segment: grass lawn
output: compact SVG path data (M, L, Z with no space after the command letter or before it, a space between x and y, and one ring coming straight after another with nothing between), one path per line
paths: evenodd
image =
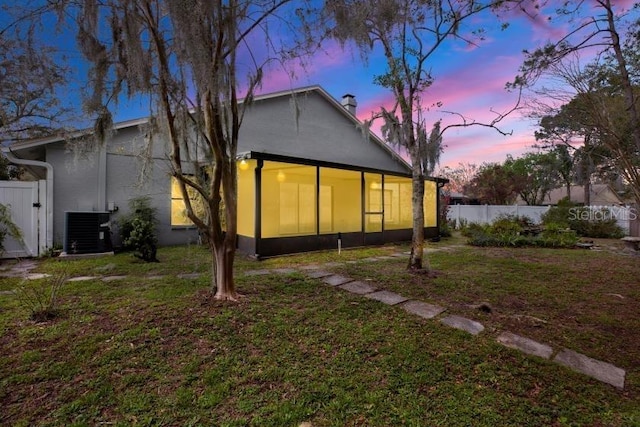
M400 258L364 263L357 260L408 250L404 245L279 257L259 262L238 257L236 283L244 297L237 303L213 301L209 291L208 252L197 246L166 248L159 250L160 263L144 264L126 254L94 259L41 261L37 272L97 277L64 284L59 293L57 318L42 322L30 321L28 307L11 291L20 285L20 279L0 278L0 425L13 425L292 426L308 421L315 426L640 426L640 283L640 258L607 249L618 242L600 241L603 251L531 249L471 248L454 239L430 245L429 262L436 275L411 274L405 270L407 259ZM447 312L481 321L487 329L476 337L392 307L325 285L300 273L245 276L248 270L320 265L339 261L330 270L409 297L447 307ZM625 389L620 390L551 362L497 345L496 335L506 330L549 344L557 351L565 347L627 370ZM28 283L46 290L51 278ZM98 276L127 276L107 283ZM199 278L178 278L183 273L202 273ZM491 307L490 314L473 307L483 303Z

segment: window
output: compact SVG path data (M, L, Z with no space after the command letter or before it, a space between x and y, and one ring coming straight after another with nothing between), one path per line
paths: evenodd
M321 167L319 171L320 175L319 204L319 221L320 233L355 232L360 232L362 228L361 178L361 172Z
M187 217L185 204L183 199L178 180L174 177L171 177L171 226L193 226L193 222ZM191 188L187 187L188 194L191 201L192 207L198 216L203 217L205 210L204 202L197 192Z
M279 233L282 235L290 235L315 233L315 186L311 184L280 182L280 216Z
M265 161L262 169L261 180L261 230L263 238L315 234L317 225L316 210L316 167L279 162Z
M385 198L385 229L391 230L394 229L403 229L412 228L412 186L411 179L409 178L386 175L384 183L385 192L384 196Z

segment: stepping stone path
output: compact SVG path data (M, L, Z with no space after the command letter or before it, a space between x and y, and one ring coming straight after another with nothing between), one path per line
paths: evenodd
M338 286L352 281L354 280L340 275L332 275L322 278L323 282L330 286Z
M325 270L317 270L315 271L314 271L307 273L307 276L311 278L321 278L333 275L333 273Z
M554 352L553 348L548 345L508 332L501 332L497 338L497 342L509 348L517 350L526 354L550 360L620 389L624 389L625 374L624 370L608 363L596 360L570 350L563 350L551 359ZM410 299L398 294L384 290L378 290L375 286L359 281L322 269L332 267L340 263L328 263L316 268L306 270L307 277L320 280L327 285L339 288L391 306L397 306L408 312L416 315L425 319L433 319L445 312L446 308L420 301ZM486 328L481 323L461 316L450 315L440 319L442 324L467 332L475 336L483 332ZM405 258L409 253L396 253L389 256L372 257L361 259L357 261L346 261L350 264L360 262L373 262L398 258Z
M121 280L128 278L124 275L115 275L113 276L107 276L102 278L102 281L105 282L109 282Z
M625 371L608 363L596 360L571 350L564 349L554 357L554 361L560 364L614 386L619 389L624 389Z
M497 341L507 347L519 350L525 353L546 359L550 359L553 352L553 350L550 346L536 342L530 339L513 334L509 332L504 332L498 336Z
M419 301L411 300L402 305L402 308L410 313L415 314L426 319L431 319L439 315L447 309L439 306L426 303Z
M440 320L442 323L451 327L465 331L473 335L477 335L484 330L484 326L480 323L460 316L452 315Z
M435 319L447 310L443 307L411 299L386 290L379 290L373 285L325 270L344 264L337 262L330 262L319 266L313 265L296 268L259 269L244 272L244 276L255 276L271 274L289 274L303 270L308 278L319 280L323 283L391 306L397 306L407 312L425 319ZM624 387L626 371L606 362L600 361L568 349L562 349L552 358L554 351L551 346L508 332L501 332L495 340L506 347L520 351L526 354L546 359L584 374L622 390ZM442 324L477 335L484 331L484 326L479 322L456 315L450 315L440 319ZM30 272L38 264L34 261L22 261L8 270L0 270L0 277L22 277L26 279L41 279L50 275ZM115 276L81 276L67 279L71 282L99 279L106 282L126 279L127 276ZM345 263L369 262L405 258L410 252L392 254L388 256L371 257ZM185 279L195 279L200 277L201 273L185 273L176 276ZM165 279L164 275L149 275L144 279L153 280ZM111 270L105 266L103 273Z
M85 281L98 279L100 277L92 276L76 276L78 277L74 277L67 280L68 282L72 282Z
M398 294L388 291L383 290L364 295L368 298L376 300L388 305L394 305L407 301L409 299Z
M369 294L375 291L377 289L363 282L357 281L352 281L345 284L339 286L340 288L348 291L355 294L362 295Z

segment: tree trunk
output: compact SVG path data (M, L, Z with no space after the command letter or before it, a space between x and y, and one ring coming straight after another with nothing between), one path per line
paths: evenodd
M591 202L590 198L591 188L590 179L586 179L584 186L584 206L590 206Z
M233 275L233 270L235 254L235 245L229 242L230 239L224 238L222 242L212 242L211 246L212 256L212 287L216 287L215 299L220 300L229 300L236 301L238 297L235 289L235 285Z
M412 245L408 268L412 270L423 270L423 259L425 242L424 241L424 178L421 174L414 171L412 178L412 198L413 222Z

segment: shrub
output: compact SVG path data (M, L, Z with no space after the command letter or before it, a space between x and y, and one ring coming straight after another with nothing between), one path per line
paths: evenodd
M450 226L449 222L440 222L439 236L444 237L451 237L452 233L452 230Z
M561 225L553 224L549 226L538 234L528 232L537 226L527 217L520 217L507 215L498 218L490 225L483 225L472 223L464 231L470 245L479 246L513 247L536 246L558 248L569 248L574 247L578 240L576 233Z
M477 234L485 234L489 226L474 222L470 223L466 223L461 229L461 234L466 237L471 237Z
M47 278L29 281L27 280L22 281L14 291L15 296L21 305L30 312L30 319L40 322L49 320L59 315L58 300L58 295L60 290L69 277L65 272L61 272Z
M565 201L557 206L549 209L542 217L543 225L556 224L562 227L574 230L579 236L595 238L620 238L624 236L624 231L618 225L610 210L606 208L596 209L592 209L588 207L579 207L574 204Z
M131 200L129 204L131 213L120 220L120 226L123 249L128 250L133 250L135 256L147 262L158 262L156 257L157 249L156 225L157 221L156 216L156 209L150 206L150 201L148 197L139 197Z
M561 225L554 223L547 224L542 232L536 240L536 244L543 247L566 248L574 247L579 240L575 231Z
M546 212L541 215L541 220L543 225L552 224L552 223L560 226L564 228L570 228L569 220L572 210L576 208L577 205L570 201L566 198L564 198L559 201L557 206L553 206Z

